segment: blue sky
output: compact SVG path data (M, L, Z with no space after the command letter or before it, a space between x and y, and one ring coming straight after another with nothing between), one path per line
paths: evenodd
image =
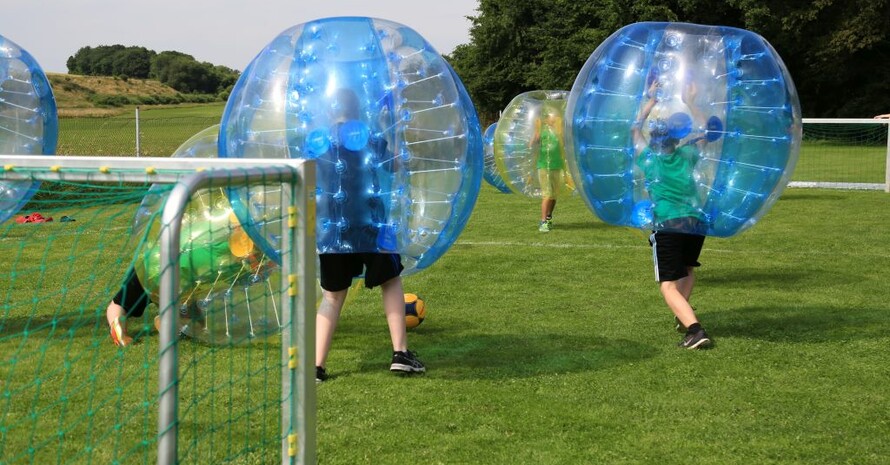
M243 70L256 54L280 32L292 26L323 17L342 16L367 16L395 21L410 27L422 35L442 54L448 54L458 45L469 41L468 31L471 24L465 16L476 16L477 0L320 0L313 2L298 0L12 0L0 8L0 34L28 51L46 72L67 73L66 60L84 46L114 45L141 46L157 52L173 50L189 54L198 60Z

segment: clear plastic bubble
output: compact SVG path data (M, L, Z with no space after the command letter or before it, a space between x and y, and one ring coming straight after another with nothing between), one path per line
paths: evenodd
M801 135L801 113L796 89L780 57L765 39L754 33L740 29L680 23L636 23L618 30L597 48L581 70L568 97L567 160L578 189L593 212L604 221L617 225L727 237L751 227L769 210L789 181L798 157ZM651 210L651 221L643 213Z
M222 157L314 159L317 163L316 228L318 253L379 252L400 252L406 275L428 266L443 254L461 232L474 205L482 177L482 140L478 119L467 92L449 64L416 31L395 22L361 17L324 18L286 29L252 60L232 91L223 116L219 150ZM235 189L230 192L237 216L263 252L278 261L281 224L264 209L277 203L250 189Z
M493 154L498 173L512 192L532 197L542 197L539 175L539 169L563 171L564 188L570 189L574 186L567 173L565 159L564 118L568 92L559 90L538 90L523 93L513 98L504 110L498 122L494 133Z
M509 193L511 192L505 181L500 177L494 157L494 134L498 123L493 123L483 132L484 156L484 168L483 177L485 181L503 193Z
M278 267L261 253L239 224L223 188L200 189L193 194L184 210L180 240L180 287L183 305L199 300L206 294L231 288L235 282L250 283L263 279ZM153 186L141 203L134 220L133 237L145 241L136 260L135 270L144 288L157 301L160 283L160 252L159 239L161 231L160 217L169 190L162 186ZM186 158L215 158L217 151L218 124L200 132L181 145L172 156Z
M0 153L14 155L51 155L55 153L58 136L58 120L56 104L48 79L36 60L26 51L10 40L0 35ZM17 213L35 193L41 183L29 181L0 181L0 223L4 222Z

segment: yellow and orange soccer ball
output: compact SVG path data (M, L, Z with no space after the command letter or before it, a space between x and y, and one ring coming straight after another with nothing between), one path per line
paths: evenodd
M404 293L405 307L405 311L406 325L407 329L413 329L420 325L424 320L426 316L426 305L423 299L412 293Z

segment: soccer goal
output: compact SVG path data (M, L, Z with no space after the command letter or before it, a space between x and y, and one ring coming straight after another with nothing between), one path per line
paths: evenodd
M805 187L882 190L890 193L890 119L831 119L803 118L803 138L798 162L789 187Z
M103 463L107 464L252 463L315 464L315 440L314 322L316 298L314 219L315 168L312 161L239 159L3 156L0 188L34 194L25 206L0 225L0 354L0 463ZM121 348L111 342L105 309L132 269L136 270L153 302L141 317L131 316L124 322L135 343ZM281 263L271 262L254 246L243 211L237 214L227 194L248 187L255 193L250 199L265 202L263 222L281 226L274 238Z

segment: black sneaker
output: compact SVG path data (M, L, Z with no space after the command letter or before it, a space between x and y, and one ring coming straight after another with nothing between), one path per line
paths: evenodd
M425 372L425 368L422 362L418 360L415 353L410 351L406 351L402 352L393 352L392 361L390 368L391 372L416 373Z
M678 345L679 347L687 349L699 349L711 347L713 343L703 328L693 332L687 332L685 337Z
M325 368L318 366L316 366L316 381L317 383L321 383L325 381L329 378L328 374L326 372Z

